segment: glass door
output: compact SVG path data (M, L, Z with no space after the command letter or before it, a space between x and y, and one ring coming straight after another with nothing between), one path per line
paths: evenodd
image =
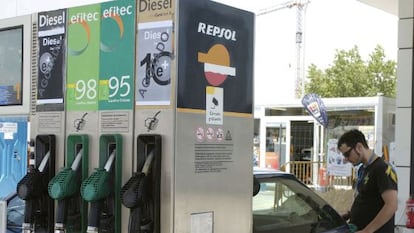
M266 145L265 166L270 167L276 169L280 169L280 167L286 163L286 125L285 123L268 123L266 127Z

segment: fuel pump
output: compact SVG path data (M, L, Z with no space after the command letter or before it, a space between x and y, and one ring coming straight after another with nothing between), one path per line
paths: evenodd
M122 140L120 135L101 135L100 140L100 167L95 170L86 180L82 182L81 189L81 195L84 200L90 203L88 218L87 231L88 233L107 232L120 232L120 222L121 218L120 213L120 206L118 203L117 199L119 199L119 191L115 192L113 190L119 190L120 188L122 157Z
M48 187L49 196L58 201L56 221L54 229L55 233L72 232L84 232L86 229L85 219L86 214L85 207L86 205L80 196L80 191L81 181L87 178L88 168L88 135L70 135L68 138L68 149L66 155L66 162L67 166L50 181Z
M138 137L137 150L137 171L133 175L121 189L121 201L124 206L130 209L130 216L128 228L129 233L160 233L160 201L160 174L161 156L161 135L141 135Z
M37 135L35 142L35 153L30 153L30 158L28 172L19 182L17 185L17 194L21 199L25 200L25 208L23 228L23 233L40 232L51 232L53 222L54 204L47 194L47 184L54 174L55 166L55 139L54 135Z

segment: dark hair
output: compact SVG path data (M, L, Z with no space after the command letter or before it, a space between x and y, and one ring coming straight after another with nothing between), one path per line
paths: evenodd
M360 131L356 129L352 129L344 133L339 139L337 145L338 149L340 148L342 144L345 144L350 147L355 147L357 143L361 143L365 148L369 148L364 134Z

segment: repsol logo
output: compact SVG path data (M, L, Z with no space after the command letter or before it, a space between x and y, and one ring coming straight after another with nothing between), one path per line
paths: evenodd
M172 7L172 0L139 0L139 2L138 6L139 12L142 12L149 11L147 12L159 10L171 9Z
M62 14L53 16L45 15L39 15L39 27L52 26L61 25L65 24L65 11L62 11Z
M237 41L236 38L236 31L234 30L229 29L220 27L218 26L208 24L201 22L199 22L198 29L198 33L200 33L208 35L215 37L223 38L227 40Z

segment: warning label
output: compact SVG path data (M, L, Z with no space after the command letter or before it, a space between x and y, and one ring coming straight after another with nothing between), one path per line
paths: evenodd
M218 173L228 169L230 163L233 163L233 144L195 144L195 173Z

